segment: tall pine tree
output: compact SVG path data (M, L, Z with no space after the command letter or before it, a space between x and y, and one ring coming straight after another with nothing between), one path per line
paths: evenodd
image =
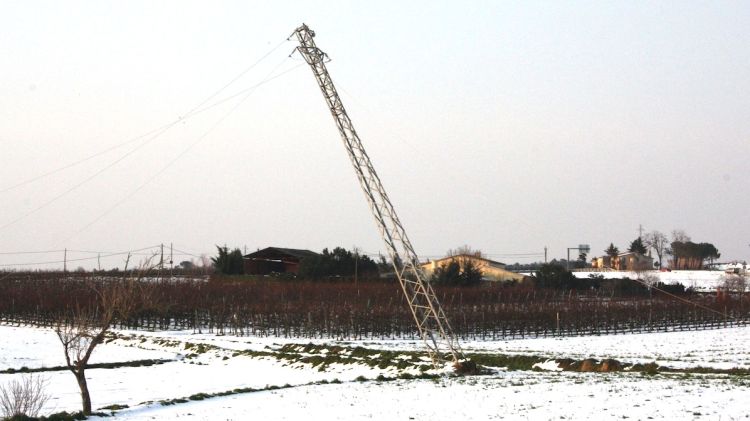
M628 249L629 252L638 253L644 255L647 253L647 249L642 240L640 236L630 243L630 245Z

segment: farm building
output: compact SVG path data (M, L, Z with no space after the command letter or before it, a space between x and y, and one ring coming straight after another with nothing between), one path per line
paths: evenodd
M273 247L269 247L243 256L244 270L246 274L259 275L266 275L272 273L287 273L298 274L300 262L305 258L318 255L319 254L309 250L294 249Z
M484 280L493 281L506 281L510 280L521 281L524 279L524 275L506 270L505 264L488 259L472 255L464 254L453 256L449 256L439 259L430 261L422 264L422 268L428 276L430 275L438 268L449 263L454 260L458 262L463 267L464 263L469 261L482 272L482 276Z
M621 271L649 270L653 269L653 257L634 252L626 252L618 255L617 258L613 259L609 256L596 257L592 259L592 268L599 269L612 269Z

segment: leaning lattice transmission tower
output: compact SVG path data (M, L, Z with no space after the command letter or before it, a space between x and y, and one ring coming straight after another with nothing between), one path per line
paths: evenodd
M449 359L458 367L463 355L456 337L433 289L419 263L418 257L411 243L344 107L326 67L328 56L317 47L314 41L315 33L304 24L294 31L300 45L296 49L310 66L334 119L371 210L395 270L397 277L415 321L419 333L435 366Z

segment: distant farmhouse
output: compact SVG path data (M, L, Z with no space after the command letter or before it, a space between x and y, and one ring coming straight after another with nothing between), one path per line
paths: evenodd
M273 247L269 247L243 256L243 261L245 274L258 275L265 275L273 273L285 273L298 274L300 263L304 258L320 255L317 253L307 250Z
M635 252L627 252L619 254L614 260L611 256L606 256L596 257L592 259L592 268L602 270L611 269L609 270L626 271L651 270L654 268L654 262L652 257Z
M422 268L429 277L434 271L442 266L447 265L452 261L457 261L462 268L467 262L471 262L474 266L481 271L483 280L492 281L522 281L525 277L521 274L509 271L505 268L505 264L473 255L465 254L445 257L440 259L434 260L421 264Z

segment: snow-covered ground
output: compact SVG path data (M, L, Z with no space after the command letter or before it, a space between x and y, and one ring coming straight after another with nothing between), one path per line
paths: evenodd
M492 375L425 379L376 380L380 376L395 378L401 371L393 367L378 368L362 364L333 363L323 367L276 357L294 343L307 344L308 340L221 336L180 332L120 332L117 339L99 346L94 354L94 362L118 362L160 358L171 362L149 366L86 370L95 409L114 404L129 406L114 413L117 419L285 419L331 420L370 419L429 419L442 420L469 419L745 419L750 412L750 378L723 374L668 373L651 376L633 372L591 373L547 371L501 370ZM463 342L466 353L513 354L533 355L548 358L613 358L626 363L652 362L676 368L750 368L750 326L715 330L588 337L545 338L488 342ZM0 326L0 370L62 366L62 349L51 329ZM52 398L43 412L78 411L81 399L73 376L64 370L36 373L46 378ZM420 350L419 342L399 341L339 342L314 341L330 348L308 352L324 356L334 344L353 349L359 346L372 350ZM168 405L159 403L202 393L218 393L240 388L267 389ZM25 374L0 374L0 386Z
M662 282L666 284L673 284L680 283L686 287L690 287L701 292L711 292L716 291L718 287L724 286L725 282L730 275L723 271L715 270L689 271L683 270L676 271L646 271L637 273L624 271L599 272L587 271L576 271L572 273L579 278L587 278L592 275L601 276L606 279L619 278L642 279L645 277L656 282Z
M31 329L27 327L0 326L0 371L10 369L49 367L63 366L65 364L63 350L60 342L55 333L50 329ZM100 346L92 356L90 362L92 364L110 362L124 362L137 360L158 359L175 359L179 354L175 352L156 351L138 348L117 346Z
M496 377L396 381L380 383L374 382L310 386L227 397L172 406L150 407L122 412L117 418L136 420L194 419L199 420L373 420L481 420L496 419L519 420L608 420L612 419L725 420L745 419L750 411L750 402L747 398L748 385L740 386L728 380L667 378L663 379L647 379L637 376L607 375L586 375L563 373L512 372Z
M468 341L461 344L463 351L471 353L497 353L519 355L536 355L550 358L597 359L613 358L633 363L657 362L657 364L678 368L702 366L722 369L735 368L750 368L750 326L710 330L591 336L533 338L527 339L488 341ZM382 341L384 342L365 342L366 346L377 348L417 349L419 342Z

